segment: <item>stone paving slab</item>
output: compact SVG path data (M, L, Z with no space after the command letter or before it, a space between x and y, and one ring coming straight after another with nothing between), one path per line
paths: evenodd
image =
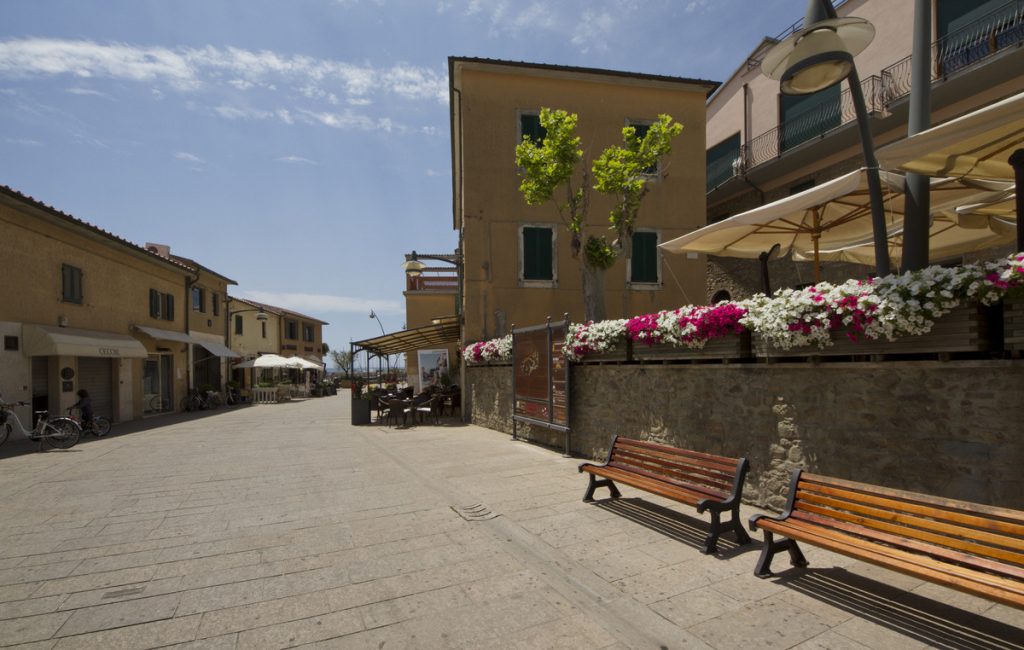
M761 541L739 548L727 533L714 557L699 553L708 524L690 508L624 487L622 499L581 503L586 480L575 471L578 461L490 430L453 422L404 428L350 425L347 395L335 397L167 417L120 425L105 439L87 439L71 450L40 453L12 440L0 455L0 646L47 650L71 648L177 648L197 650L248 648L805 648L876 649L929 647L1024 648L1024 612L887 571L807 546L810 570L785 570L765 581L751 575ZM494 518L467 521L458 511L473 505L488 510Z

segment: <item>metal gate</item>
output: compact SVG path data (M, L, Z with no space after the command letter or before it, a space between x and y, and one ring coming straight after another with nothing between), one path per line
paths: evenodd
M78 375L77 387L87 389L92 401L94 414L106 417L112 421L116 420L114 410L112 360L105 358L79 357L78 362Z

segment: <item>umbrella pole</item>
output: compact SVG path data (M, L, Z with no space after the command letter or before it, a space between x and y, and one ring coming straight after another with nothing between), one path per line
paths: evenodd
M819 235L813 235L812 238L814 246L814 280L815 284L821 283L820 270L820 263L819 240Z
M1024 251L1024 218L1022 218L1022 212L1024 212L1024 193L1020 189L1024 183L1024 149L1018 149L1009 157L1008 161L1014 171L1016 187L1016 222L1017 252Z

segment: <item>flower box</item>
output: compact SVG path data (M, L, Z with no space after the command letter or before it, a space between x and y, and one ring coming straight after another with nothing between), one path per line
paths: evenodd
M786 350L775 348L762 338L755 334L753 344L754 354L759 357L772 358L851 356L868 355L927 354L933 353L944 354L988 351L991 347L988 324L985 310L977 302L955 308L947 314L935 320L932 330L926 334L903 337L894 341L861 339L852 341L843 333L832 333L833 345L823 349L813 346L802 346Z
M751 343L749 331L741 334L735 334L710 340L701 348L692 348L684 346L675 346L671 344L658 344L651 346L641 343L633 343L633 359L643 362L650 361L664 361L685 360L708 361L721 360L726 362L750 357Z
M630 346L635 350L635 346L631 346L631 342L624 341L619 343L613 348L604 352L596 352L586 353L580 363L591 364L627 362L630 358Z
M1004 303L1004 343L1006 351L1024 351L1024 296L1014 296L1005 298Z

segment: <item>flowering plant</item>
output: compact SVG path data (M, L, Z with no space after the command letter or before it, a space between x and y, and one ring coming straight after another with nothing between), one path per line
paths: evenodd
M512 335L507 335L504 337L474 343L463 349L463 357L470 364L480 364L495 361L504 362L511 361L512 351Z
M813 345L824 348L832 345L835 334L844 335L852 340L889 340L930 332L935 320L960 305L974 300L991 305L1011 293L1024 293L1024 253L1015 253L1004 259L949 268L935 265L921 270L864 281L850 280L841 284L820 283L800 290L783 289L770 296L759 294L745 301L720 303L713 306L691 306L623 319L571 324L566 337L565 354L570 361L579 361L587 355L608 352L627 339L649 345L662 344L701 348L710 340L749 330L755 332L774 347L785 349ZM464 356L470 364L498 360L511 360L511 335L503 338L473 344L464 350Z

